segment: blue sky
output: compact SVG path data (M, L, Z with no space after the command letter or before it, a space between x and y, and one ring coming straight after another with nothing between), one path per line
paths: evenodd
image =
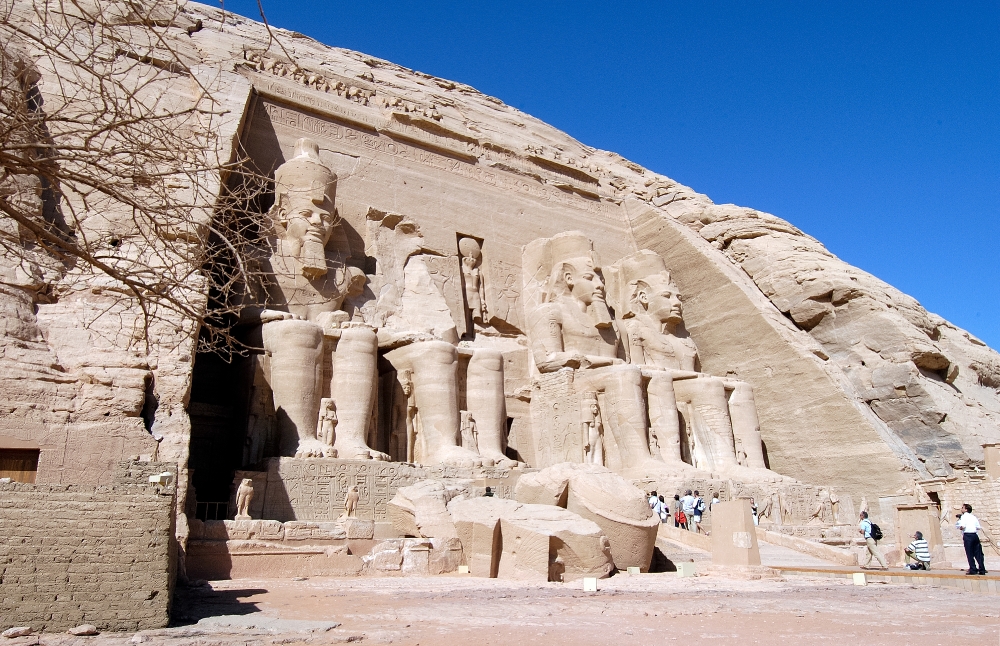
M1000 224L1000 3L862 2L520 2L339 2L263 0L269 23L309 35L326 44L358 50L433 75L467 83L557 127L586 144L613 151L710 196L716 203L735 203L776 214L823 242L833 253L917 298L925 306L1000 349L1000 266L996 251ZM256 1L229 1L225 9L259 19Z

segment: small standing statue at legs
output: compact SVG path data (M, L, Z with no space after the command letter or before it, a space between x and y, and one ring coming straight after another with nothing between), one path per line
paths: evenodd
M338 423L334 400L331 398L322 398L321 403L319 418L316 435L318 440L324 445L323 453L323 457L337 457L337 451L333 448L336 438L336 427Z
M582 423L585 445L585 459L587 463L604 466L603 425L596 392L588 392L584 395L581 413L583 418Z
M399 374L399 379L403 393L406 399L405 405L406 409L405 417L406 439L406 462L411 463L415 462L416 419L417 411L413 387L412 372L408 369L404 369Z
M237 491L236 501L237 511L235 516L235 520L250 520L249 506L254 494L253 484L252 479L244 478L241 483Z
M461 427L462 446L478 454L478 434L476 428L476 423L470 411L460 411L461 419Z

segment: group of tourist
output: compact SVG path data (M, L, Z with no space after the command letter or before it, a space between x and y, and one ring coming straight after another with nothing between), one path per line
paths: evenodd
M675 494L672 501L668 501L655 490L649 493L648 502L650 507L660 519L661 523L673 522L675 527L708 535L707 531L702 528L701 524L704 513L720 501L716 493L711 493L711 502L707 503L698 490L686 490L683 496Z
M963 541L969 567L967 575L986 575L982 543L977 532L983 529L970 504L963 504L963 513L958 515L955 527L963 533ZM889 569L886 560L877 547L877 541L883 536L877 525L870 521L867 511L861 511L860 516L859 531L865 540L867 551L867 558L862 567L866 569L870 568L873 559L878 562L882 570ZM922 532L916 531L912 536L912 540L903 551L907 570L929 570L931 561L930 547Z

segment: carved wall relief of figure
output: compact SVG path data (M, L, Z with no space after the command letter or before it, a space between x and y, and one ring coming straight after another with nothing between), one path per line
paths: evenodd
M270 356L270 382L279 426L281 455L322 455L326 447L315 437L321 397L325 389L323 370L324 334L336 342L329 389L340 417L335 448L343 459L387 459L365 443L375 392L377 340L374 330L361 324L348 323L350 315L339 308L348 294L357 289L364 273L343 263L347 252L326 248L338 223L334 207L337 176L321 162L317 144L309 139L297 140L293 157L278 168L275 174L275 202L269 214L273 225L272 250L265 268L271 275L267 297L268 308L261 313L264 348Z
M482 254L478 241L469 237L462 237L458 243L461 260L463 283L466 307L473 322L485 326L488 320L486 305L485 287L481 272Z
M683 327L682 308L678 292L661 257L653 252L644 250L626 257L609 268L608 274L612 301L620 320L619 325L629 362L657 369L647 372L649 379L650 416L665 461L676 463L681 457L677 411L683 416L692 464L703 469L723 472L738 465L764 470L763 457L755 406L749 385L733 380L716 378L699 372L697 348Z
M582 423L585 445L585 462L604 466L604 446L603 439L604 427L596 392L589 392L584 395L581 411L583 419Z
M566 232L547 239L539 239L524 247L522 255L524 278L525 307L534 367L542 374L571 368L577 392L603 392L605 401L614 414L603 419L613 434L622 471L634 475L664 472L664 465L650 454L645 396L642 375L638 367L626 365L618 356L618 341L604 297L604 285L591 241L581 232Z
M352 485L348 490L345 496L344 509L342 516L342 518L346 518L355 517L358 503L360 497L360 493L357 485Z

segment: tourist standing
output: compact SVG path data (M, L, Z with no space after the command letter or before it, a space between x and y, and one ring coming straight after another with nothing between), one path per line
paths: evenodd
M687 529L691 529L693 524L691 523L694 513L695 498L694 497L691 490L687 490L681 500L682 512L683 512L687 522Z
M981 525L976 516L972 515L973 507L969 504L963 504L964 513L958 518L956 526L963 534L963 540L969 567L966 575L985 575L987 572L985 568L983 547L977 532L981 529Z
M701 526L702 515L706 507L704 500L700 496L699 491L695 490L694 493L694 500L691 523L693 530L697 533L702 531Z
M751 510L753 523L757 527L759 524L758 507L753 496L750 499Z
M648 497L648 503L651 509L655 511L658 504L661 499L657 494L657 490L653 490Z
M671 515L669 508L663 496L661 494L658 498L657 512L659 516L662 523L666 523L670 519Z
M675 494L674 498L673 507L675 527L686 529L687 527L687 520L683 510L683 504L679 494Z
M868 519L868 512L862 511L860 515L859 532L863 535L867 548L867 557L866 561L861 568L869 569L873 556L885 571L888 569L887 563L884 557L877 548L876 542L872 535L872 524Z

